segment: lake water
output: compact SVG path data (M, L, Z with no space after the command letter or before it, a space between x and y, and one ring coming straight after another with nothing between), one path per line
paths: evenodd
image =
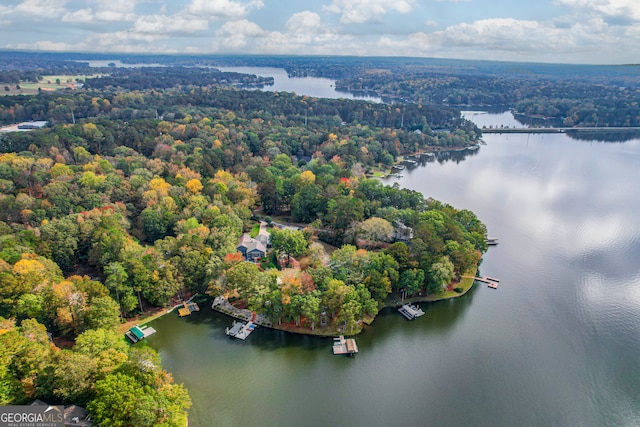
M483 137L487 144L474 152L449 155L403 171L404 177L393 181L460 208L473 210L501 243L484 254L481 273L502 279L498 290L477 286L461 299L424 305L426 315L410 323L394 310L385 310L357 340L360 353L352 358L332 356L330 338L305 337L260 328L244 342L228 339L223 331L233 320L206 307L186 319L172 314L151 323L159 331L147 341L160 352L165 368L188 387L194 403L189 416L190 426L379 426L398 425L463 426L640 426L640 187L640 139L622 143L593 143L573 140L562 134L493 134ZM494 127L504 123L505 115L483 115Z
M527 128L528 126L515 119L513 115L510 111L504 111L492 113L485 111L462 111L462 117L475 123L480 129L494 127L523 128Z
M274 78L274 84L270 86L265 86L262 90L277 92L283 91L294 92L299 95L306 95L314 97L338 99L339 98L365 100L375 102L381 102L381 98L372 96L358 96L350 93L340 92L335 89L335 80L326 78L312 77L288 77L286 70L280 68L260 67L217 67L220 71L227 72L234 72Z

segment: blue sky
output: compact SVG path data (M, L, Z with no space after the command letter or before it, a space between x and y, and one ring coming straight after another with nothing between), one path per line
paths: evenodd
M640 0L172 0L1 0L0 5L0 48L58 51L162 53L216 53L408 56L542 62L609 64L640 63Z

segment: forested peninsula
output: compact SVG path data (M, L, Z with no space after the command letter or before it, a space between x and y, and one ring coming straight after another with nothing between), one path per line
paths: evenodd
M235 88L233 79L222 78L212 82L173 80L181 71L169 68L132 70L131 77L148 72L150 85L140 88L118 73L98 76L59 90L0 97L0 123L10 124L28 120L47 120L47 126L33 131L0 133L0 405L27 403L37 398L50 402L85 405L94 420L103 425L184 425L190 402L186 389L163 370L158 355L150 347L126 345L119 325L197 294L226 297L238 307L247 307L286 329L287 324L298 331L354 334L394 297L458 293L457 283L465 272L474 271L486 246L486 228L475 215L367 176L371 172L392 167L402 155L435 149L461 148L477 142L481 132L454 109L414 104L394 105L356 101L319 99L287 93L271 93ZM243 233L254 235L263 220L272 239L263 257L247 259L238 250Z

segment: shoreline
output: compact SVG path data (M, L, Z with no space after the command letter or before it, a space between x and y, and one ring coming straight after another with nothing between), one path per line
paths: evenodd
M397 299L389 299L398 296L395 294L388 296L384 306L377 313L387 308L398 308L404 304L417 303L433 303L456 299L465 295L472 289L475 282L472 276L465 275L459 283L463 290L462 292L448 291L442 294L427 296L422 296L406 298L403 302L398 302ZM365 326L371 325L375 320L376 315L369 319L363 320L358 330L350 335L339 330L335 330L332 332L317 328L313 331L304 326L290 328L273 325L269 322L257 321L252 321L259 326L272 329L301 335L305 335L325 337L337 337L341 335L348 336L356 336L365 330ZM212 305L211 309L237 320L248 321L251 319L252 313L246 309L233 308L224 310L219 305ZM228 306L232 305L227 302ZM215 304L215 298L213 303Z

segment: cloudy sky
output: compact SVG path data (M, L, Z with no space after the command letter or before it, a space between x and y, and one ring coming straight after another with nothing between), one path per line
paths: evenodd
M0 48L57 51L167 53L224 53L346 55L389 55L598 64L640 63L640 0L0 0Z

